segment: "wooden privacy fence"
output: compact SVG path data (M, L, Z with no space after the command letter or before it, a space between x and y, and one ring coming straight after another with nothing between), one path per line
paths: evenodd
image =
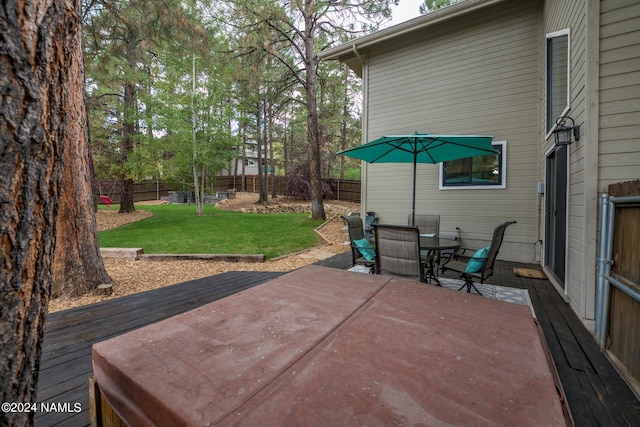
M168 191L172 189L168 184L162 181L146 181L138 183L134 183L133 188L133 202L152 200L159 200L164 196L168 196ZM93 191L94 199L100 204L100 196L107 196L112 202L116 204L120 203L120 193L119 184L114 182L104 182L93 186Z
M133 195L134 202L150 200L159 200L163 197L168 195L168 191L192 191L192 186L184 183L169 183L162 181L146 181L134 184ZM324 179L330 187L332 192L332 199L337 200L360 202L361 182L357 180ZM242 176L218 176L212 187L206 189L211 192L224 191L234 188L238 191L242 190ZM120 191L116 183L104 182L98 185L94 185L94 199L100 202L99 196L108 196L114 204L120 203ZM267 182L270 195L274 184L277 195L284 195L289 177L276 176L273 184L270 177ZM254 175L244 175L245 191L255 193L259 190L258 178Z
M360 202L361 182L357 180L323 179L323 181L329 185L331 189L333 199L347 201ZM239 191L242 190L243 176L217 176L213 191L224 191L233 188ZM286 191L286 187L289 177L281 176L276 176L273 181L270 176L267 180L268 192L270 195L275 184L276 194L280 195L284 195ZM254 175L244 175L244 184L245 191L257 193L259 190L259 184L258 177Z
M596 319L596 327L602 346L608 347L608 353L613 361L620 369L634 388L640 393L640 241L640 180L609 185L609 195L603 196L603 200L609 201L608 213L605 206L603 217L608 215L610 225L612 216L613 222L605 233L610 243L604 242L605 254L600 254L598 261L604 264L602 277L607 281L599 281L601 291L598 299L602 302L595 308L598 315L599 305L603 305L600 319ZM606 282L613 286L605 286Z

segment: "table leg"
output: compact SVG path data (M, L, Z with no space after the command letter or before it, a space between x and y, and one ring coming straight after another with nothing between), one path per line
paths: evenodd
M435 281L436 285L437 286L441 286L437 276L437 269L435 261L435 257L431 254L430 253L430 258L426 265L427 269L426 274L427 283L431 284L431 280Z

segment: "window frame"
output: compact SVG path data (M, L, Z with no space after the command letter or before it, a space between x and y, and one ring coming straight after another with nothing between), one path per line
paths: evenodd
M439 164L439 190L449 190L490 189L494 190L505 189L507 188L507 140L503 141L492 141L492 146L501 146L501 155L499 160L499 164L501 180L500 184L494 184L490 185L482 184L445 185L444 181L445 165L446 161Z
M571 68L571 41L570 28L546 34L545 41L545 130L546 132L545 139L549 138L557 127L556 120L560 117L565 115L570 109L570 102L571 82L570 78ZM550 98L550 88L553 89L549 84L553 67L549 68L550 62L549 53L551 40L566 36L567 42L566 75L566 102L564 107L558 117L551 119Z

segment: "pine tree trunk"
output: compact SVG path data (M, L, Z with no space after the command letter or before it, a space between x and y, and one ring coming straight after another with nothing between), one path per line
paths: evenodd
M76 74L82 67L80 1L46 0L34 1L18 0L12 3L3 2L0 7L3 36L0 40L0 181L0 264L0 361L1 402L35 402L44 325L51 283L51 273L56 237L56 217L58 213L65 145L74 145L75 123L67 118L67 111L76 108L84 109L84 99L75 95L83 92ZM0 425L24 426L34 424L35 411L12 412L0 411Z
M133 138L135 131L134 114L135 104L135 88L133 84L129 84L125 86L124 95L124 111L123 134L123 139L121 145L121 162L123 166L126 161L128 153L133 150ZM126 177L124 173L122 175L122 184L119 213L129 213L135 211L133 192L133 180Z
M306 30L304 42L305 46L306 90L306 98L308 113L307 121L308 125L309 150L310 160L311 207L311 218L323 220L326 218L324 209L323 198L321 168L320 141L320 132L317 103L316 82L316 77L317 61L315 53L313 34L310 29L313 28L312 17L311 13L305 19Z
M269 106L268 132L269 148L269 160L268 158L270 169L270 180L272 188L271 195L272 199L276 199L277 195L275 179L275 161L274 156L273 141L274 137L273 135L274 121L274 117L273 106L270 101Z
M122 181L119 213L127 213L134 212L135 210L133 193L134 183L132 179L127 179L123 174L121 178Z
M349 83L348 78L348 74L343 65L342 70L344 74L344 80L343 84L345 89L344 90L343 107L341 125L340 150L343 151L346 149L347 143L347 121L349 117L348 106L348 85ZM339 154L339 159L340 179L344 179L344 156Z
M266 205L268 204L268 196L266 179L265 179L263 171L263 160L262 156L263 150L262 150L265 131L263 132L262 119L264 112L262 101L257 104L256 126L257 128L257 150L258 182L259 199L258 203Z
M84 65L81 58L73 63L69 72L76 79L67 95L79 101L66 108L65 119L69 143L63 145L63 183L60 195L60 209L58 215L51 293L51 298L62 296L73 297L85 294L103 284L112 282L104 266L98 243L93 197L90 180L91 175L87 115L82 100L84 96Z

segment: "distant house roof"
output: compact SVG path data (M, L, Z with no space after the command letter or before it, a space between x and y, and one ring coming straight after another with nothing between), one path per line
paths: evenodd
M353 40L348 42L322 51L317 54L320 59L337 60L346 64L362 78L362 62L360 50L373 47L378 44L403 35L418 31L438 23L477 11L486 7L501 3L508 0L466 0L459 3L454 4L393 26Z

